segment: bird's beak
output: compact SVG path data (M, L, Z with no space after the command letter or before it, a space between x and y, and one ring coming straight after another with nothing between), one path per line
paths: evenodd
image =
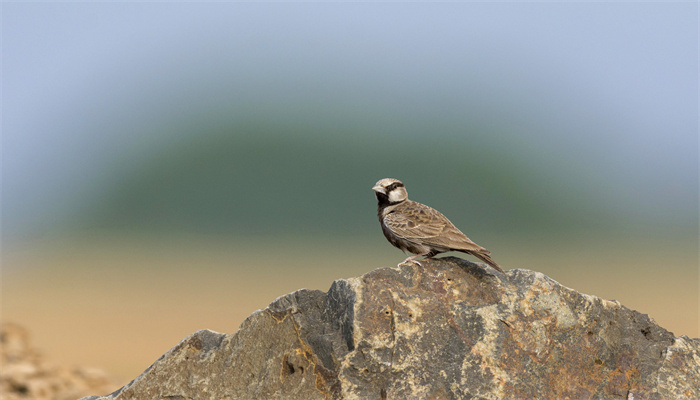
M376 192L383 193L381 194L386 194L386 189L383 187L379 185L375 185L372 189L373 190Z

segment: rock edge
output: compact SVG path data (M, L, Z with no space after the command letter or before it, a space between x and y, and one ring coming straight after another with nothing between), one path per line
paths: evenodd
M266 309L253 312L233 335L201 330L182 340L134 380L109 396L82 399L192 399L215 398L238 399L263 398L296 399L403 399L407 398L484 399L513 398L688 399L700 397L700 340L674 336L645 315L625 307L618 302L579 293L542 274L526 270L509 270L505 275L456 257L422 261L423 267L411 264L378 269L359 277L335 281L328 292L302 289L276 299Z

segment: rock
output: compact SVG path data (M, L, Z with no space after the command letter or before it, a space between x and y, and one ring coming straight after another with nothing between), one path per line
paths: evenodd
M254 312L233 335L201 330L184 339L128 385L102 399L355 399L578 398L611 399L675 399L700 397L700 340L675 336L643 314L624 307L620 303L578 293L535 271L510 270L505 275L455 257L423 261L423 267L411 264L375 270L360 277L335 281L328 292L302 289L274 300L266 309Z
M96 392L107 393L112 392L119 387L114 378L110 377L102 370L81 367L71 368L62 367L45 359L42 355L31 346L29 334L24 328L18 325L4 322L0 328L0 356L2 368L0 372L0 399L9 400L29 399L38 400L68 400Z

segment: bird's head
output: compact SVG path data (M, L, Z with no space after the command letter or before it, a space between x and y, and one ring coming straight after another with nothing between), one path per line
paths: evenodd
M404 185L401 181L391 178L386 178L378 181L372 189L376 192L376 196L379 202L382 203L395 204L407 200L407 192Z

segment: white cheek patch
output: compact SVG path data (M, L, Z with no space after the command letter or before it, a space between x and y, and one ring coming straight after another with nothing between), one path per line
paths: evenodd
M402 191L398 190L393 190L389 193L388 198L391 203L398 202L404 200L404 197Z

